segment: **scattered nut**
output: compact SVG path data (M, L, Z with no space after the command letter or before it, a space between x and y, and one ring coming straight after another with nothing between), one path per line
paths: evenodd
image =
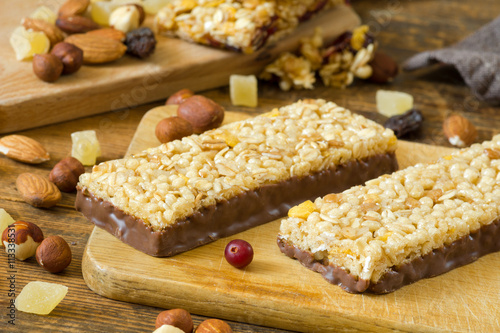
M221 320L217 319L208 319L199 324L195 332L196 333L231 333L233 332L230 326L225 322Z
M162 119L157 125L155 130L155 134L158 139L161 143L164 143L179 139L179 140L186 136L193 135L193 128L191 124L186 120L179 117L175 116Z
M184 331L174 326L170 325L162 325L153 332L154 333L184 333Z
M50 155L42 145L38 141L22 135L9 135L0 139L0 153L14 160L30 164L39 164L50 160Z
M132 4L128 5L121 6L115 9L111 14L109 18L109 25L114 28L122 31L126 33L132 30L136 29L140 26L141 12L139 8L143 8L141 6ZM144 13L143 9L142 13Z
M116 40L101 37L89 34L74 34L66 38L65 42L73 44L83 50L83 57L84 63L91 64L100 64L114 61L120 58L124 55L127 48L124 44Z
M85 169L83 165L80 161L73 157L67 157L62 160L56 164L50 173L49 178L62 192L72 192L76 190L76 186L78 182L79 178L81 174L85 173Z
M33 71L37 77L43 81L48 82L55 82L61 75L63 71L64 67L62 62L59 58L52 54L35 54L32 63Z
M17 221L12 224L5 229L2 234L2 242L5 247L6 251L9 255L14 255L17 260L25 260L35 255L37 248L44 239L43 232L38 226L31 222Z
M180 329L186 333L191 333L193 329L193 322L191 316L189 312L183 309L172 309L161 312L157 317L156 322L156 329L164 325L169 325L174 326Z
M386 54L381 52L375 52L373 59L368 63L372 68L372 73L368 80L377 83L384 83L391 82L397 75L399 71L398 64L393 58Z
M165 105L178 105L188 98L194 95L194 92L189 89L181 89L175 93L170 96L166 101Z
M90 3L90 0L68 0L64 3L63 3L59 9L58 14L59 17L64 17L73 16L81 14L85 12Z
M96 35L102 38L108 38L116 40L120 42L124 42L126 37L125 33L119 30L113 28L107 27L109 28L104 28L93 30L86 33L89 35Z
M47 208L54 206L61 200L61 193L57 187L47 178L33 173L21 173L16 180L16 186L25 201L34 207Z
M63 31L69 34L73 34L84 33L93 30L99 29L101 27L92 20L86 17L80 16L69 16L65 17L59 17L56 21L57 27Z
M451 115L444 121L443 126L443 130L445 135L448 139L451 144L458 147L464 147L469 146L475 141L477 136L477 132L475 126L467 119L460 115Z
M39 265L43 267L46 270L52 273L58 273L64 270L71 263L72 257L71 249L67 243L62 237L58 236L49 236L43 240L36 250L36 259Z
M212 100L200 95L195 95L188 98L181 103L178 108L177 113L178 116L190 122L193 127L194 133L199 134L211 129L218 127L223 121L225 112L223 107Z
M34 31L39 31L44 32L47 37L49 38L51 46L53 46L59 42L61 42L64 38L63 32L55 25L43 20L39 19L35 19L27 17L22 20L21 24L27 29L31 29Z
M144 27L137 29L133 30L127 33L125 43L127 46L127 53L131 55L142 59L147 57L151 55L155 50L157 41L153 32L150 28Z
M70 74L74 73L80 69L83 64L83 51L75 45L69 43L61 42L56 44L51 51L51 55L52 54L61 60L63 65L63 69L62 74Z

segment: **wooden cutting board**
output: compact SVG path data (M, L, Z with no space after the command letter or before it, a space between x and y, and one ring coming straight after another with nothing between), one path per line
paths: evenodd
M197 314L303 332L336 332L340 330L355 332L383 331L430 332L457 331L491 332L500 331L500 312L498 308L500 297L500 253L490 254L469 265L431 279L425 279L387 295L356 295L343 292L340 287L330 284L319 274L305 268L279 251L276 241L280 221L277 220L244 232L169 258L155 258L142 253L123 243L99 228L94 228L85 250L83 260L83 276L89 288L101 295L118 300L167 308L180 307ZM158 121L164 117L175 114L175 107L159 107L148 112L141 122L127 153L134 153L159 144L154 134L154 129ZM397 155L401 168L421 162L430 162L443 155L449 154L453 149L401 141L398 147ZM225 261L223 253L228 240L236 238L245 239L253 245L255 253L254 261L244 270L235 269ZM240 120L248 116L227 111L225 122Z
M331 40L342 33L359 25L360 19L349 6L341 6L323 13L304 23L291 35L275 45L269 46L254 54L247 55L200 46L175 39L157 36L158 43L155 53L145 61L126 56L111 64L84 67L74 75L64 76L54 83L46 83L37 79L33 73L31 61L18 62L9 43L10 36L15 27L19 26L22 18L29 15L42 3L38 0L22 0L13 5L11 1L0 1L0 48L2 52L0 59L0 134L45 125L133 106L166 98L173 92L186 87L198 91L228 85L230 74L257 74L280 53L297 49L300 38L312 35L316 26L322 27L325 40ZM64 0L54 0L46 4L57 10L58 4ZM152 22L151 16L146 22Z

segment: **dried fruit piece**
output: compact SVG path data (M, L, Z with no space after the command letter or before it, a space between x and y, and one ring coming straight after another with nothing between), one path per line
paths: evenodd
M83 64L83 51L75 45L66 42L62 42L55 45L51 51L51 53L62 61L63 66L63 70L62 74L66 74L66 75L74 73L80 69Z
M62 237L58 236L49 236L43 240L36 250L36 259L39 265L43 267L46 270L52 273L58 273L64 270L70 264L72 259L72 255L71 250L68 244Z
M79 178L81 174L85 173L85 169L83 165L80 161L73 157L67 157L62 160L56 164L49 174L49 178L61 191L66 192L72 192L76 190L76 186L78 182Z
M409 133L417 130L421 125L423 121L423 117L420 111L415 109L412 109L401 115L394 116L390 118L385 122L384 127L391 129L398 139Z
M47 53L50 48L50 41L46 35L42 32L38 31L27 30L22 26L16 28L13 32L10 38L10 43L16 54L16 59L20 61L32 58L36 54L40 54Z
M30 15L30 18L42 20L55 25L55 20L56 22L57 17L56 13L46 6L43 5L39 7Z
M72 151L71 156L79 160L82 164L88 166L95 165L97 157L101 156L101 150L99 142L97 139L96 132L93 130L86 131L75 132L71 134L72 142Z
M153 15L157 14L160 9L164 7L169 3L173 1L171 0L143 0L143 7L146 13L152 15Z
M243 106L256 107L258 103L258 97L257 78L253 75L243 76L245 75L230 75L230 93L231 103L234 105Z
M58 13L59 17L65 17L78 15L83 14L86 10L90 3L90 0L67 0L66 2L62 4L60 8Z
M413 96L403 92L394 91L378 90L376 94L376 101L378 112L388 117L391 117L395 115L400 115L413 108Z
M158 139L161 143L164 143L179 139L179 140L186 136L193 134L193 128L191 124L186 120L179 117L175 116L162 119L157 125L155 129L155 134Z
M189 312L183 309L173 309L167 310L161 312L157 317L155 325L157 329L164 325L170 325L180 329L183 333L191 333L193 329L193 323L192 318Z
M154 51L157 43L155 36L152 30L146 27L141 27L143 28L136 29L127 33L125 43L127 47L127 53L142 59L147 57L151 55Z
M2 242L8 255L14 254L15 258L22 261L34 256L37 248L43 240L44 238L42 230L36 225L34 223L22 221L18 221L9 225L3 232L1 236Z
M33 313L41 315L47 315L62 301L68 292L68 288L63 285L38 281L34 281L27 284L15 300L15 305L17 309L24 312Z
M253 260L254 252L252 247L249 243L244 240L236 239L231 241L226 245L224 255L228 263L235 267L240 269L244 268L250 264Z
M31 173L21 173L16 180L16 186L25 201L34 207L43 208L49 208L56 205L62 199L61 193L57 187L46 177Z
M73 44L83 50L84 63L91 64L100 64L114 61L122 57L128 48L122 43L118 41L89 34L76 34L66 37L65 42Z
M288 215L290 217L295 217L305 219L312 213L316 210L316 206L315 205L312 201L308 200L298 205L293 207L289 210Z
M15 221L4 209L0 208L0 234L2 234L5 229L10 225L14 223ZM2 244L4 243L0 244L0 245L4 245Z
M372 74L368 80L376 83L385 83L390 82L398 75L399 69L397 62L393 58L386 54L381 52L375 52L373 59L369 63L372 69Z
M30 164L39 164L50 160L50 156L45 148L37 141L28 137L21 135L10 135L4 137L0 139L0 153L14 160Z
M61 75L63 71L63 63L59 58L52 54L35 54L32 63L33 71L37 77L43 81L48 82L55 82Z
M114 9L115 9L119 6L115 3L110 1L97 1L92 3L90 13L92 20L102 26L109 26L109 18Z
M475 140L477 136L477 132L475 126L468 120L464 117L460 115L451 115L444 121L443 126L443 130L450 143L451 144L458 147L465 147L471 145Z
M30 29L34 31L39 31L44 33L49 38L51 46L52 46L63 40L64 38L63 32L56 26L43 20L35 19L27 17L22 20L21 23L26 29Z

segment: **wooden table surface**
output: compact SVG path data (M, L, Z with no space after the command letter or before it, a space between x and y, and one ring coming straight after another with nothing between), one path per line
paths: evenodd
M38 139L51 153L50 161L35 167L19 163L0 156L0 208L4 208L17 220L32 221L41 227L45 235L62 235L70 244L73 254L73 261L65 271L59 274L51 274L41 269L33 258L23 262L16 261L15 276L15 291L17 295L29 281L39 280L64 284L69 287L69 293L60 305L49 316L39 316L16 311L14 326L8 324L9 283L7 279L11 274L7 268L7 255L1 250L0 258L0 331L17 332L152 332L157 314L163 309L116 301L99 296L88 289L82 277L81 266L82 253L93 226L74 209L75 194L63 194L63 200L57 207L47 210L34 208L23 202L15 187L16 177L23 172L32 172L47 175L56 162L70 154L71 148L70 132L91 129L96 130L103 154L99 161L119 158L123 156L139 122L146 111L164 102L150 104L18 133ZM313 90L282 92L274 85L259 83L259 104L258 108L235 107L230 104L228 87L201 92L229 109L255 115L302 98L321 98L328 99L382 123L386 119L375 111L375 92L382 88L408 92L414 96L416 106L426 117L421 131L404 138L413 141L450 147L442 132L442 122L449 113L460 113L475 124L478 130L478 141L488 140L500 127L500 107L489 105L476 99L455 70L447 67L434 67L411 73L401 73L392 84L386 86L359 82L344 90L337 90L319 85ZM353 0L353 7L376 34L380 49L391 55L401 63L416 52L443 47L457 42L494 18L500 11L500 2L496 0L422 0L418 1L402 0ZM234 322L228 322L235 332L284 332L275 329ZM206 318L194 315L195 326Z

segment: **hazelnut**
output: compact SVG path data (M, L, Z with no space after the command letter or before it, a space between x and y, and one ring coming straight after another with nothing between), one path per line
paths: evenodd
M5 247L5 249L9 256L14 255L17 260L25 260L35 255L37 248L44 239L43 233L41 229L32 222L17 221L7 227L2 234L2 242Z
M194 95L194 92L188 89L181 89L169 97L166 102L165 105L178 105L188 98Z
M139 28L141 21L141 8L143 14L144 12L141 6L131 4L118 7L110 14L109 19L109 25L115 29L122 31L126 33L133 30Z
M384 83L391 82L397 75L399 70L397 62L393 58L386 54L381 52L376 52L373 59L369 63L372 69L372 73L368 80L377 83Z
M163 325L170 325L176 327L180 329L186 333L191 333L193 329L193 322L191 316L189 312L183 309L172 309L161 312L157 317L156 322L156 328L160 328Z
M154 333L184 333L184 331L174 326L170 325L162 325L153 332Z
M67 157L62 160L56 164L50 173L49 178L59 189L60 191L67 192L71 192L75 191L79 178L81 174L85 173L85 169L82 163L77 159L73 157Z
M191 123L194 133L199 134L211 129L218 127L222 122L224 118L224 108L212 100L200 95L194 95L183 101L179 106L177 111L177 115Z
M230 326L225 322L221 320L217 319L208 319L199 324L195 332L196 333L231 333L233 332Z
M36 76L43 81L48 82L53 82L57 80L61 76L63 69L63 64L61 60L57 57L51 54L35 54L33 58L33 70Z
M62 271L70 264L72 257L71 249L67 243L62 237L58 236L50 236L43 240L40 245L36 250L36 259L39 265L43 267L46 270L52 273L57 273Z
M155 132L156 136L161 143L169 142L177 139L181 139L186 136L193 134L193 128L191 124L186 120L176 116L165 118L158 123L156 127Z
M63 69L62 74L70 74L74 73L79 70L83 63L83 51L75 45L68 43L64 42L60 42L55 45L51 51L51 53L62 61L63 65Z

